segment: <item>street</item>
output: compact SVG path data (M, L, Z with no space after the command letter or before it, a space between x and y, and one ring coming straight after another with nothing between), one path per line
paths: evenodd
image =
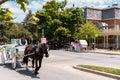
M89 65L104 66L109 67L120 68L120 64L119 58L120 60L120 55L109 55L103 54L87 53L80 53L67 51L61 50L50 50L49 52L50 56L51 57L47 58L44 57L41 69L40 68L39 73L36 77L34 74L31 68L28 68L31 70L26 70L24 66L20 67L19 65L18 68L15 70L13 70L10 63L6 63L5 65L0 64L0 76L1 80L33 80L68 80L66 79L73 80L116 80L103 76L90 73L78 70L73 68L73 66L81 64Z

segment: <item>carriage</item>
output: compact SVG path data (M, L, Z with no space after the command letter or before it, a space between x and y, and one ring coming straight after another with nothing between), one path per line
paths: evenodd
M10 61L12 64L12 68L15 69L16 69L16 64L21 61L26 64L26 69L28 69L28 60L29 62L28 58L31 58L32 60L32 68L34 68L35 68L34 73L35 73L36 76L38 73L39 68L40 70L42 60L45 54L45 57L49 57L48 51L48 47L47 47L46 43L39 43L38 41L37 45L29 45L25 46L21 45L23 46L16 44L11 44L3 45L2 48L3 48L1 58L2 63L4 64L8 61ZM34 67L34 63L35 65L35 67ZM35 60L35 63L34 62Z
M1 60L2 64L4 64L8 62L10 62L12 64L12 68L15 69L16 67L17 62L21 62L24 56L24 51L26 46L24 45L25 46L18 45L18 43L14 42L19 40L20 39L15 39L13 44L13 41L12 44L10 44L2 45L1 49L2 48Z

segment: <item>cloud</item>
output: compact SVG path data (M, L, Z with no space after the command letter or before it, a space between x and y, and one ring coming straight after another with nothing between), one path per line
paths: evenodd
M68 0L67 3L68 1L67 5L70 7L72 7L72 4L76 4L74 5L80 7L87 6L93 6L97 7L100 6L98 7L107 6L111 3L112 3L112 0Z
M29 11L30 9L35 11L42 8L43 4L43 2L39 1L33 1L26 7Z
M50 0L29 0L30 2L30 4L26 6L26 10L27 8L26 12L22 12L24 11L20 10L20 6L13 1L8 1L1 6L2 7L10 8L10 10L13 14L13 16L12 14L13 18L17 18L14 20L17 22L22 22L29 10L32 10L33 14L34 13L38 10L42 9L42 6L48 1ZM73 4L78 7L89 6L97 7L101 7L110 6L111 3L112 5L113 1L113 0L67 0L67 7L72 7L73 5ZM58 1L65 1L63 0L55 0ZM117 1L115 0L114 0L114 2Z
M2 4L2 6L0 7L5 8L9 8L12 13L12 17L15 18L15 22L21 22L22 21L25 14L21 9L20 11L20 6L13 1L7 1L6 3Z

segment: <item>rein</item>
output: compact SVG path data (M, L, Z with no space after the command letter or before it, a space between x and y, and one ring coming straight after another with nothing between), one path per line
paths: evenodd
M32 54L28 54L24 55L25 57L28 56L35 54L36 53L30 53Z
M36 50L34 51L32 52L28 52L28 54L24 54L25 57L28 56L34 55L35 53L35 51L38 52L39 52L40 49L39 48L41 47L43 51L44 54L45 50L45 45L41 44L39 44L39 41L36 47Z

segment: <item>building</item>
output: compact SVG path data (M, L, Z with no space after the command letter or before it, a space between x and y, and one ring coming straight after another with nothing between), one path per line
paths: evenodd
M114 4L111 6L109 6L105 8L100 9L102 8L87 7L85 7L83 8L84 12L84 15L83 15L85 19L85 22L91 21L97 26L103 28L103 36L99 37L98 36L95 40L95 46L101 48L107 48L111 47L116 49L120 48L120 6L118 4Z

